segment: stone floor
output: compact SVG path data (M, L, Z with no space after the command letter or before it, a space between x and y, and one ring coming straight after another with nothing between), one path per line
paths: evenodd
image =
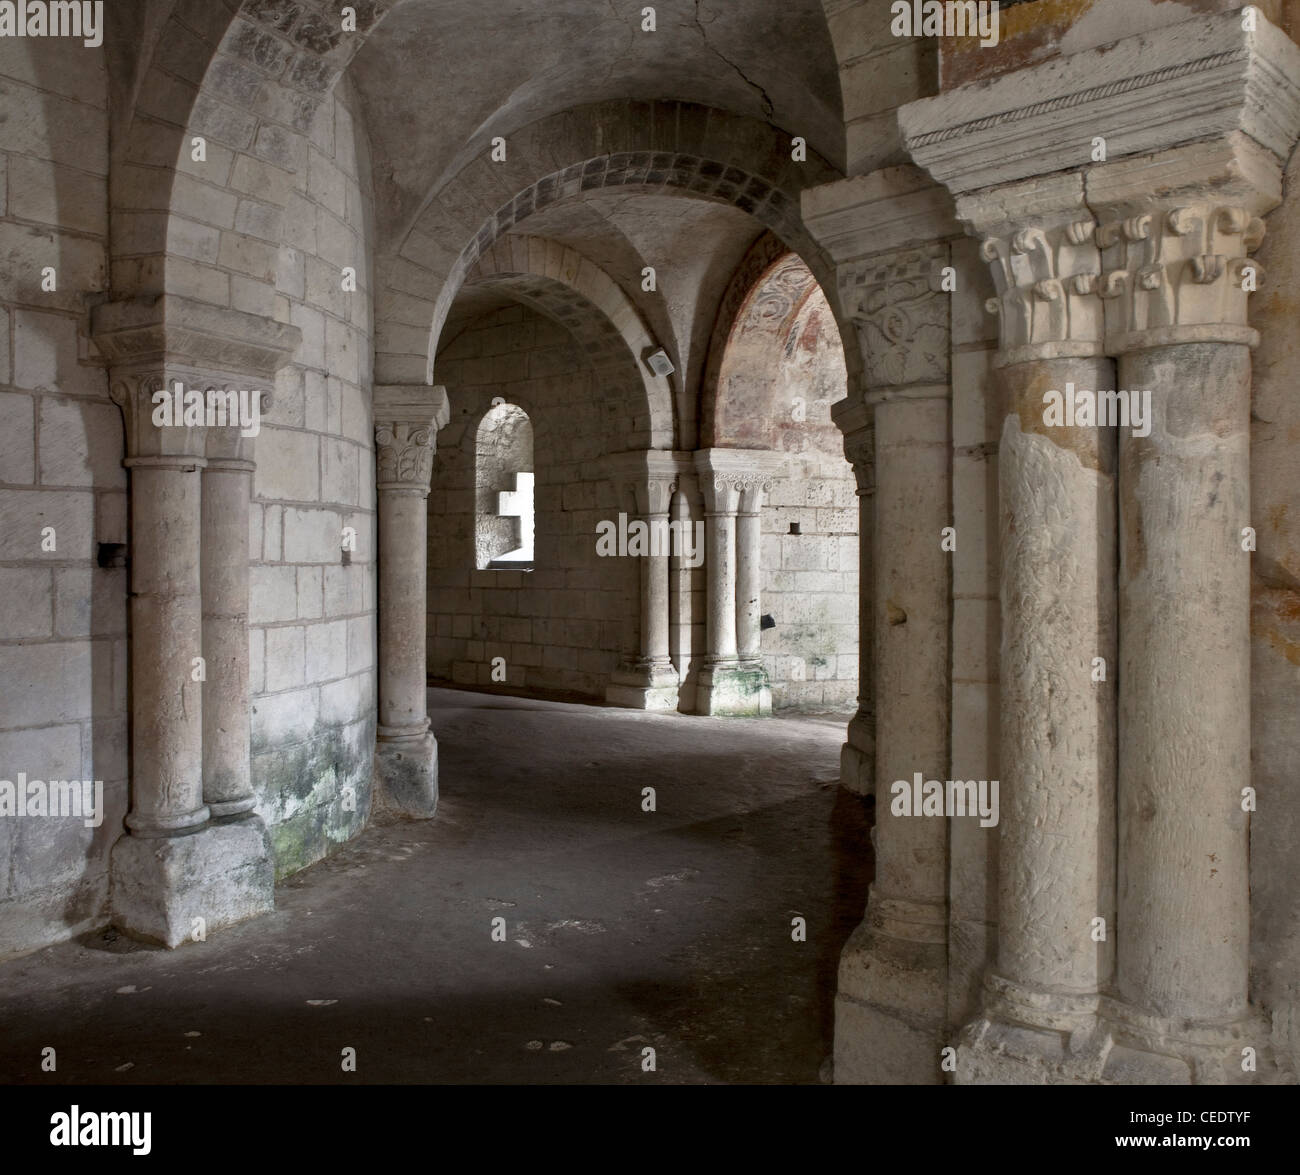
M740 720L661 715L448 690L430 690L430 709L440 746L442 797L436 821L373 826L337 854L278 886L276 913L169 953L102 932L0 965L0 1083L183 1083L477 1082L533 1083L815 1083L830 1048L835 966L841 945L863 912L871 862L864 805L836 787L843 716ZM57 1073L39 1070L44 1046L57 1049ZM345 1047L357 1049L356 1074L340 1069ZM641 1049L656 1049L657 1071L642 1072ZM641 811L645 786L656 788L657 812ZM796 916L807 921L807 942L791 940ZM506 919L507 941L491 940L495 917Z

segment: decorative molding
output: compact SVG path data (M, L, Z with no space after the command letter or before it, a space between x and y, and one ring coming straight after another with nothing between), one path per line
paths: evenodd
M1240 12L1201 17L1171 25L902 106L898 116L906 148L913 160L956 195L1089 164L1094 136L1104 136L1109 160L1242 132L1279 161L1287 159L1300 131L1300 48L1260 14L1255 30L1243 30Z
M91 330L96 346L114 368L143 366L168 367L174 364L207 373L219 383L237 383L241 380L271 383L277 371L289 361L302 342L299 328L261 316L212 305L174 294L100 304L91 311Z
M809 231L837 264L913 245L920 245L961 235L961 229L954 216L952 199L947 190L913 165L892 167L803 191L802 198L803 219Z

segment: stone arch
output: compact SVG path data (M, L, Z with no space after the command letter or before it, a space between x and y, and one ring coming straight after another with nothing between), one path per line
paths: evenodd
M376 320L376 378L388 382L430 382L439 334L464 276L493 244L539 209L590 190L624 188L659 191L727 203L749 213L807 261L824 289L833 284L833 266L802 224L799 196L804 189L841 178L832 166L810 150L806 162L792 159L792 136L766 123L689 102L598 102L531 123L508 141L506 162L494 164L481 157L466 166L425 203L379 266Z
M631 447L672 449L675 434L674 387L670 377L656 377L643 362L657 344L631 299L605 271L569 247L543 238L511 235L495 243L467 273L461 288L490 285L505 287L512 295L560 322L572 333L603 378L632 393L628 361L630 357L640 382L642 410L634 418Z
M712 445L719 375L727 346L738 317L755 289L775 262L790 253L788 247L772 233L766 232L753 244L734 273L722 298L710 337L704 370L700 385L698 412L702 447Z
M714 340L712 397L703 404L705 451L717 454L779 452L782 476L773 480L758 526L761 531L758 580L767 626L760 631L759 648L775 707L821 707L848 704L858 690L858 520L853 509L858 485L843 453L843 436L831 418L831 405L845 398L845 351L828 298L801 257L783 248L773 260L761 241L740 266L732 289L745 291L738 305L721 316Z
M830 416L830 405L845 398L845 348L835 326L829 298L800 257L786 250L768 264L749 287L725 334L721 336L712 398L703 405L707 447L763 449L768 447L797 453L807 446L810 431L821 433L821 446L838 466L842 461L841 436Z
M283 215L300 162L303 138L318 108L395 0L348 0L357 17L357 32L343 32L343 0L181 0L160 20L159 8L113 17L118 40L143 44L137 75L115 93L110 240L115 298L177 293L220 302L205 286L203 272L244 272L267 287L266 305L257 311L272 314L275 252L281 242ZM222 234L231 229L266 243L260 257L239 256L221 240L214 251L181 240L191 217ZM206 162L192 159L193 136L206 140Z

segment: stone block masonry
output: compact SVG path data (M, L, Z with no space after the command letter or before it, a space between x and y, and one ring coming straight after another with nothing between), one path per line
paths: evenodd
M107 375L87 336L87 309L107 288L108 86L102 55L70 38L26 38L22 54L5 53L0 87L0 323L0 677L6 684L0 715L0 776L103 780L105 809L103 823L89 829L76 817L0 818L0 957L101 925L107 915L109 849L122 828L128 796L126 570L99 563L100 544L129 541L120 415L109 398Z
M480 320L450 340L437 359L438 379L446 384L453 408L450 422L441 435L429 501L429 672L431 677L466 684L500 684L602 696L627 642L627 599L635 600L637 559L601 558L597 553L597 523L618 515L619 503L596 462L605 453L623 447L616 417L603 410L602 385L567 332L551 319L520 307L509 307ZM479 423L496 398L523 408L532 423L536 452L536 570L530 571L475 569L475 450ZM504 681L493 677L493 658L504 658Z
M277 876L285 876L319 859L362 828L369 814L376 705L376 561L374 435L370 400L372 341L369 222L373 216L368 141L352 111L356 98L345 83L320 108L308 131L308 165L292 177L288 234L276 270L275 315L303 331L301 349L278 374L260 438L250 517L250 680L252 695L252 775L260 813L268 826ZM282 182L274 166L243 157L240 178L249 193L239 207L248 209L256 192ZM343 266L355 269L357 292L344 292ZM347 532L356 537L345 550Z

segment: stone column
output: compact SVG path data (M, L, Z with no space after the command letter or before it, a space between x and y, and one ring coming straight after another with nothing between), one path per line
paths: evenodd
M679 702L679 675L670 655L670 562L683 540L669 527L672 498L677 489L683 458L678 454L660 451L614 454L603 464L616 489L618 499L632 505L636 515L628 520L629 554L639 558L639 587L636 606L639 621L635 652L616 669L606 690L606 700L612 704L647 710L675 710Z
M244 437L238 427L209 430L206 465L202 479L202 536L203 640L207 665L203 718L204 798L214 819L232 820L248 816L257 804L251 781L248 607L249 603L249 514L254 464L254 436ZM269 397L259 389L239 389L259 396L260 414L269 408Z
M671 498L670 518L680 534L690 536L689 550L685 543L673 553L670 565L670 655L679 676L678 708L688 711L693 708L696 693L697 655L701 650L696 639L697 608L695 584L705 561L706 547L705 528L700 509L698 485L690 454L682 454L687 464L679 478L677 491Z
M297 328L167 295L157 299L111 303L96 308L92 322L96 343L111 363L111 394L124 412L131 499L131 583L132 778L128 833L114 844L110 861L110 890L114 923L131 934L170 946L273 908L273 867L265 828L252 811L248 758L247 611L248 453L240 454L239 424L217 413L230 405L208 392L236 390L235 403L261 393L300 341ZM175 406L179 391L181 419L163 413ZM219 478L209 481L210 464Z
M437 747L427 712L427 505L437 432L450 419L446 388L420 385L382 385L374 388L378 529L378 666L379 708L375 766L376 804L414 819L434 816L438 797Z
M136 841L183 836L206 827L210 813L203 801L203 703L201 561L201 480L205 427L177 428L174 437L149 422L154 391L169 397L178 382L186 391L192 386L174 367L165 379L124 375L114 379L112 395L128 420L128 455L124 463L130 471L131 575L132 797L126 822L139 858L151 852ZM114 849L119 860L127 851Z
M858 629L859 683L856 712L848 725L847 738L841 749L841 785L854 794L865 796L874 794L876 741L874 670L874 565L873 561L875 492L875 435L872 417L866 405L859 399L839 401L832 409L833 419L844 434L844 453L854 470L859 506L859 596Z
M1006 784L997 966L989 978L989 1016L967 1029L958 1080L1167 1084L1243 1079L1240 1047L1253 1045L1265 1072L1265 1032L1247 1008L1248 892L1240 789L1249 782L1248 558L1238 544L1248 520L1247 441L1250 330L1245 325L1246 256L1262 230L1258 217L1280 198L1280 168L1300 133L1300 50L1256 12L1251 23L1236 12L1200 16L902 107L898 120L909 153L955 194L972 222L993 226L985 254L1002 278L1003 373L1009 405L1002 446L1003 546L1002 754ZM1088 551L1079 531L1105 532L1110 454L1078 428L1026 427L1041 393L1064 382L1094 392L1099 410L1120 413L1114 471L1118 541L1117 859L1114 978L1109 982L1103 945L1077 946L1095 871L1076 846L1095 842L1103 916L1110 810L1104 696L1077 684L1089 626L1098 628L1098 657L1107 647L1109 543ZM1115 379L1093 350L1035 351L1039 341L1093 342L1075 323L1094 320L1093 284L1104 305L1103 355L1120 357ZM1084 216L1065 216L1058 195L1077 189L1081 177ZM1100 250L1100 279L1091 278L1093 244Z
M761 499L785 463L781 454L759 450L711 449L697 451L694 461L705 499L707 594L707 650L697 689L697 712L710 715L759 716L771 714L771 687L761 659L758 618L761 612Z
M991 267L997 295L987 307L1000 318L1001 432L999 474L1001 632L1000 687L1001 768L996 962L986 976L984 1010L960 1038L958 1083L1026 1083L1094 1073L1106 1048L1096 1020L1100 994L1111 978L1114 940L1115 608L1115 429L1068 421L1052 407L1066 398L1114 387L1114 364L1102 354L1102 310L1096 224L1084 201L1083 177L1071 173L960 198L956 212L983 238L982 255Z
M1247 323L1247 298L1264 277L1249 256L1265 234L1261 216L1281 200L1276 160L1239 139L1228 145L1207 143L1098 168L1089 175L1089 195L1101 211L1107 348L1119 357L1119 387L1150 402L1143 427L1120 430L1120 600L1119 943L1115 1000L1108 1008L1127 1071L1147 1080L1225 1082L1266 1079L1273 1074L1266 1028L1249 1007L1249 933L1248 818L1241 797L1250 780L1250 557L1242 543L1250 516L1251 349L1259 338ZM1255 1073L1242 1072L1241 1049L1249 1044L1259 1053Z
M947 240L957 233L948 195L915 169L900 166L804 193L804 220L836 261L841 312L855 322L864 359L864 385L833 417L857 442L855 465L874 470L873 519L861 542L872 610L863 646L872 665L877 803L873 836L877 865L865 915L841 953L836 1004L834 1065L836 1083L894 1084L939 1083L941 1049L946 1042L948 825L944 816L896 813L891 790L894 781L945 780L949 760L951 556L940 543L951 518L950 303L941 281L951 256ZM850 729L850 768L863 788L862 745L870 735L859 713Z

